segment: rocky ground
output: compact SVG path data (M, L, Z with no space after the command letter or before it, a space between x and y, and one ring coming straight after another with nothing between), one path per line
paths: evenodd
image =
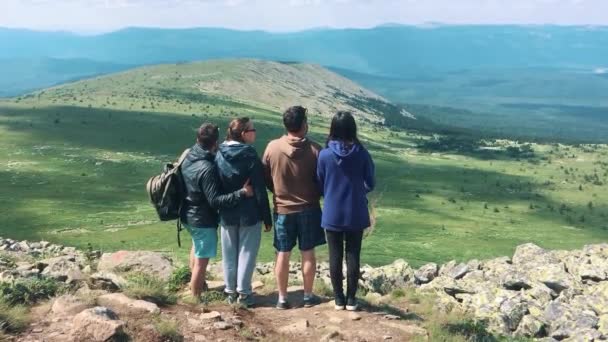
M62 291L47 301L40 301L29 310L29 326L4 338L14 341L225 341L258 340L336 341L433 340L435 335L427 330L422 318L415 313L415 304L404 301L394 301L395 293L404 289L420 295L432 294L435 311L456 313L465 317L473 317L496 336L534 338L549 341L599 341L608 339L608 245L591 245L575 251L548 251L532 244L518 246L513 256L481 261L473 260L466 263L449 262L443 265L429 264L417 269L411 268L403 259L379 268L363 266L360 284L366 295L362 297L363 309L355 313L335 311L330 298L328 264L318 264L318 281L323 303L313 308L301 308L302 289L298 286L300 265L292 263L290 296L297 308L283 311L273 309L276 298L272 276L272 264L257 265L255 288L257 305L250 310L221 302L221 281L208 281L216 297L201 304L187 300L187 296L171 303L158 301L158 294L145 296L147 284L139 284L140 295L134 294L129 275L144 273L168 284L175 281L176 268L170 259L158 253L144 251L107 253L87 252L43 242L14 241L0 238L0 283L15 284L28 279L52 279L62 284ZM209 268L215 279L221 278L221 265L215 264ZM182 284L179 294L188 293Z

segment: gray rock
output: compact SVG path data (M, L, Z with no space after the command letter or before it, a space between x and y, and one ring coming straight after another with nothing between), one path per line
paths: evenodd
M110 291L115 291L126 285L127 281L122 277L114 273L110 272L96 272L89 277L90 284L93 289L100 289Z
M81 262L74 256L61 256L42 260L40 264L47 265L41 273L42 275L53 278L59 281L72 282L82 280L84 277L81 272Z
M467 264L461 263L456 266L450 270L448 274L451 278L456 279L460 279L466 275L469 271L469 267Z
M147 313L156 314L160 312L159 308L156 304L142 300L138 300L130 298L125 295L121 293L111 293L100 296L97 300L98 304L108 307L120 312L139 313Z
M92 306L86 303L81 299L77 297L70 295L64 295L59 297L54 300L52 305L51 312L56 315L73 316Z
M544 249L532 243L528 243L521 245L517 246L513 256L512 261L514 265L519 266L533 264L541 264L556 263L560 261Z
M97 307L85 310L75 316L72 322L72 340L85 342L86 341L104 342L114 338L123 333L125 324L124 322L120 321L115 313L108 309L103 307Z
M222 321L218 322L215 322L213 325L214 328L218 330L227 330L233 328L233 327L230 323Z
M106 253L101 256L98 266L98 271L121 272L140 272L154 275L163 280L168 280L174 269L171 259L159 253L146 251L121 251L114 253Z
M435 263L429 263L416 270L414 273L415 280L416 284L424 284L428 283L434 279L438 274L438 265Z
M535 317L530 315L527 315L522 318L516 331L515 332L515 336L526 337L540 337L543 331L544 325L540 320Z
M518 327L521 321L528 311L528 305L524 299L520 296L516 297L505 300L500 307L500 311L502 315L504 323L507 329L511 331L515 331Z
M369 291L383 294L387 294L397 288L403 288L413 283L414 275L414 271L407 262L402 259L398 259L391 264L381 267L376 268L362 274L362 287Z

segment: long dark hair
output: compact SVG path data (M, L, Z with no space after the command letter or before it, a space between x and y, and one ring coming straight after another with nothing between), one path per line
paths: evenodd
M231 121L228 127L227 132L226 141L235 141L239 142L244 143L242 135L249 127L249 123L251 120L247 117L240 118L236 118Z
M328 145L330 140L336 140L344 142L351 142L355 144L361 144L357 136L357 126L354 117L351 112L345 111L338 111L333 117L331 122L330 131L327 140L326 145Z

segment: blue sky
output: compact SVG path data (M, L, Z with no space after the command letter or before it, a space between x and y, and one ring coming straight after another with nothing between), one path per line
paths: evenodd
M386 23L419 24L434 22L458 24L557 24L608 25L608 0L0 0L0 26L27 28L41 30L66 30L80 32L105 32L131 26L160 27L178 28L183 27L224 27L238 29L259 29L271 31L291 31L317 27L370 27Z

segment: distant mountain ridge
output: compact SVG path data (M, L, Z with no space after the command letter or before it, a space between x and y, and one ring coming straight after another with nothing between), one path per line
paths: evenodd
M608 55L608 27L564 26L442 26L425 27L388 25L367 29L319 29L289 33L272 33L261 31L239 31L216 28L172 29L132 28L94 36L82 36L61 32L41 32L6 29L0 30L0 58L48 57L59 58L84 58L121 64L143 64L223 58L255 58L307 62L383 75L403 74L414 68L432 68L438 70L454 70L473 67L503 67L558 66L599 67L606 63L604 56Z

